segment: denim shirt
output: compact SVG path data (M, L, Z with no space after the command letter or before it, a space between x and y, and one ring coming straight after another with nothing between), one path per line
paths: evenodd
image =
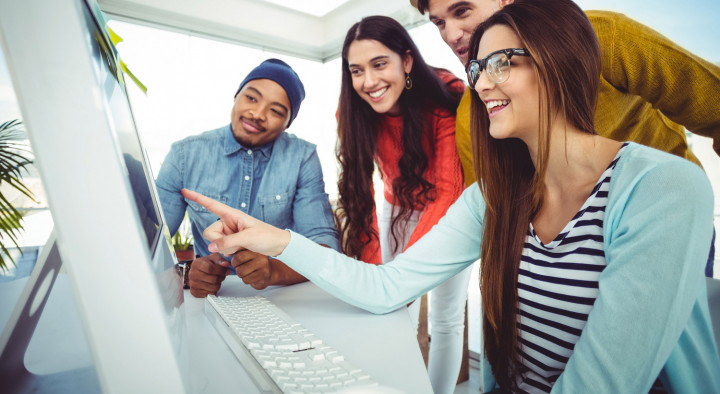
M209 242L202 237L203 230L217 220L217 216L197 204L182 197L180 190L186 187L244 212L274 226L295 231L318 243L339 250L338 237L328 197L325 192L323 176L315 145L284 132L273 142L254 148L246 148L235 140L230 125L186 138L173 144L160 169L156 182L162 208L171 234L175 234L187 210L191 224L195 253L202 256L209 255L208 246Z

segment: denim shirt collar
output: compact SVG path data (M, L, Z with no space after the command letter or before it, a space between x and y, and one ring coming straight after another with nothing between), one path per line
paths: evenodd
M232 131L230 123L228 126L227 124L223 146L225 155L229 156L241 150L247 151L249 149L238 142L235 138ZM273 141L258 147L252 148L253 151L260 151L264 156L269 158L272 152L272 148L275 141Z

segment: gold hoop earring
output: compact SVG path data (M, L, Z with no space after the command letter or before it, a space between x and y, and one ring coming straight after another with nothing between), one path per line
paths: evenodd
M409 74L407 73L406 72L405 85L405 89L408 90L412 89L413 85L412 81Z

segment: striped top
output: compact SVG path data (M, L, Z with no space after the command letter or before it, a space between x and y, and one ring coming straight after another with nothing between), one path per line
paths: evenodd
M603 172L588 198L578 212L553 241L546 245L541 242L531 223L520 262L518 282L519 308L517 318L519 333L518 341L520 361L520 370L517 376L518 390L533 393L550 392L553 384L563 371L583 330L598 293L598 282L600 274L606 266L603 239L603 225L610 181L614 169L627 143L621 148L607 169Z

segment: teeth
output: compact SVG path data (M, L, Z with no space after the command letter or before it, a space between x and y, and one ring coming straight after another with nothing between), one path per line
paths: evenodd
M489 111L490 110L496 107L506 105L509 103L509 100L494 100L486 103L486 107Z
M369 95L373 98L377 98L379 97L386 92L388 88L386 87L384 88L373 92L369 92Z

